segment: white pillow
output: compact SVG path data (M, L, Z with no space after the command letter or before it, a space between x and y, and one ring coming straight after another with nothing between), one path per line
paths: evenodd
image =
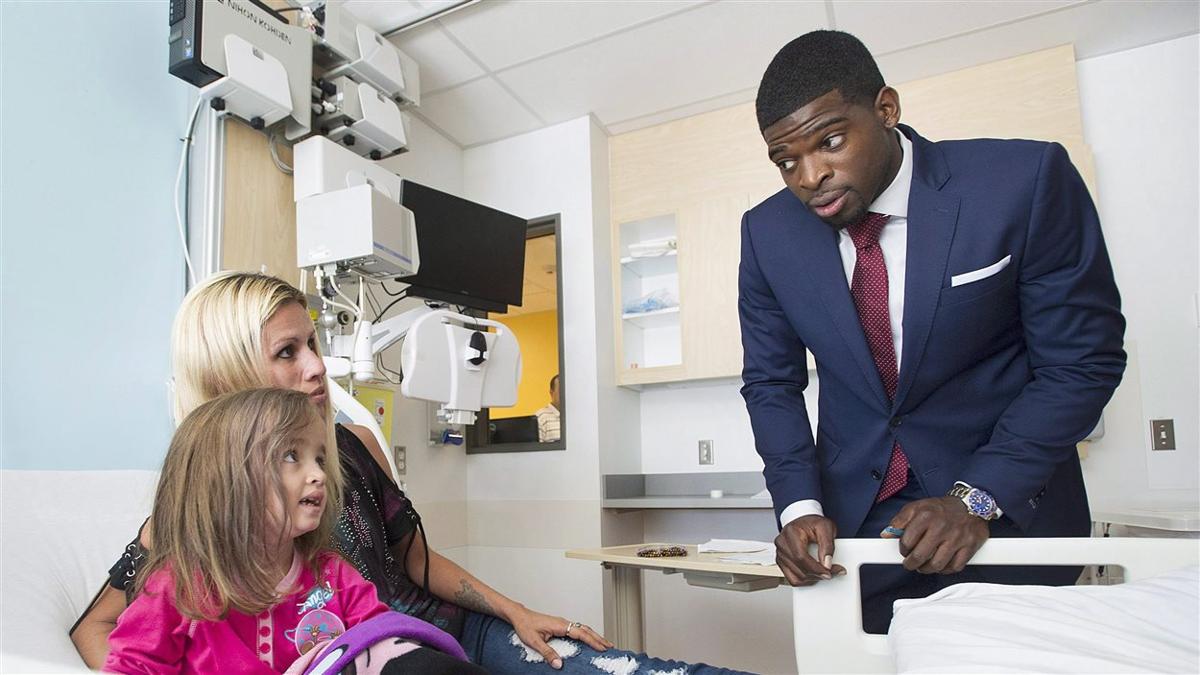
M924 599L897 601L888 639L900 673L1033 672L1045 673L1200 672L1200 567L1193 566L1144 580L1116 586L1083 586L1061 587L958 584Z
M107 578L105 573L148 516L158 473L150 471L29 471L3 470L0 484L3 558L0 567L0 669L6 672L87 672L68 635L69 629Z

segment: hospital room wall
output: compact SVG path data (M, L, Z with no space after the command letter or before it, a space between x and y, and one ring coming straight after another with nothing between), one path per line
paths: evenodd
M172 431L166 386L170 324L184 289L184 266L173 215L172 190L192 89L167 73L164 64L166 4L126 2L118 10L100 3L16 3L0 2L0 80L3 84L2 221L2 330L3 469L157 469ZM47 29L53 29L53 49L46 49ZM36 54L37 68L26 65Z
M1134 358L1118 393L1105 412L1106 436L1090 445L1084 467L1094 504L1099 499L1197 501L1198 414L1200 410L1196 294L1198 245L1197 240L1197 35L1076 62L1086 141L1094 151L1100 211L1128 323L1127 339ZM642 472L761 471L762 463L754 449L745 406L738 392L740 382L729 381L706 385L648 389L641 393L641 418L655 423L642 425ZM1149 451L1149 418L1174 418L1178 448L1174 453ZM697 466L697 440L715 439L715 464ZM811 417L815 412L815 385L806 392Z
M1106 435L1091 446L1083 466L1094 505L1101 497L1196 503L1200 496L1200 366L1197 294L1200 289L1197 187L1200 183L1200 116L1200 36L1195 35L1078 62L1078 74L1085 134L1096 159L1100 211L1128 326L1126 339L1131 361L1121 397L1106 413ZM1177 451L1149 451L1149 419L1174 418Z
M639 421L635 395L614 387L613 338L609 323L596 320L611 310L607 213L607 139L590 118L584 117L464 151L464 196L527 218L560 214L560 229L566 450L476 455L468 457L469 569L501 591L536 608L602 626L601 572L597 564L565 559L566 548L600 546L600 448L625 447L634 463Z
M460 564L465 564L467 552L467 458L461 446L430 446L429 439L433 403L403 398L394 386L395 403L392 445L405 446L407 470L404 479L406 490L422 517L431 547ZM463 186L463 150L418 118L410 118L410 151L386 160L382 164L403 177L446 192L461 194ZM387 314L393 316L420 304L420 300L405 300ZM399 349L393 346L384 356L389 366L398 367Z

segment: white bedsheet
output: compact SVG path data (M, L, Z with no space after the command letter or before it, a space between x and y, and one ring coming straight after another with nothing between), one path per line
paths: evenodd
M899 673L1038 672L1045 673L1200 672L1200 567L1193 566L1140 581L1114 586L1041 587L964 584L951 587L925 599L897 601L888 639Z

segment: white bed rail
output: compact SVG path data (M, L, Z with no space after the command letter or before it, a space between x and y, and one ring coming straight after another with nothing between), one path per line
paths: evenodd
M838 539L835 545L834 562L845 566L847 575L810 586L793 589L793 629L797 666L800 673L859 672L895 672L885 635L868 635L862 631L860 590L860 566L868 564L901 564L898 541L879 539ZM1134 581L1200 562L1200 544L1196 540L1131 538L1047 538L1035 539L1001 538L989 540L971 561L971 565L1114 565L1123 567L1125 581Z

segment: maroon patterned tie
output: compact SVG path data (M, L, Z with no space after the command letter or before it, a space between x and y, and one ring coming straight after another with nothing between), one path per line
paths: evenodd
M857 258L852 277L851 292L866 339L889 400L894 400L898 382L898 370L889 314L889 291L887 271L878 237L890 216L869 211L863 219L847 229L856 249ZM907 484L908 461L897 440L893 446L887 470L876 498L876 503L883 501L902 490Z

